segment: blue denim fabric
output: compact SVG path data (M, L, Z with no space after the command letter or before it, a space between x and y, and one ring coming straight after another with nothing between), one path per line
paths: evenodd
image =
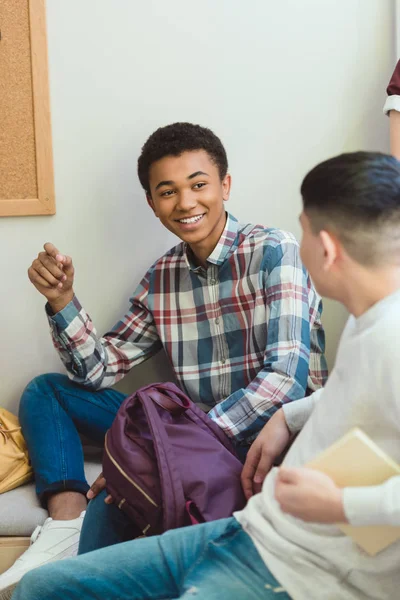
M290 600L289 596L269 571L257 551L250 537L245 533L236 519L232 518L167 532L163 535L136 540L116 545L70 559L55 562L30 572L23 577L11 600L85 600L92 599L123 600L189 599L194 600Z
M107 495L105 490L89 503L81 532L79 548L78 554L83 554L115 544L131 540L143 534L128 517L125 513L113 504L105 504L104 500ZM242 448L243 463L245 460L248 448Z
M131 540L142 535L142 531L131 521L127 515L114 504L109 505L104 502L107 495L106 489L102 491L97 497L90 501L84 520L80 538L78 554L83 554L119 543Z
M78 433L83 434L93 441L103 443L105 434L111 425L120 406L126 396L115 390L90 391L71 382L68 377L60 374L47 374L36 378L28 384L21 398L19 414L23 433L27 443L35 475L37 492L44 505L49 494L67 490L80 492L85 494L89 488L84 474L82 445Z

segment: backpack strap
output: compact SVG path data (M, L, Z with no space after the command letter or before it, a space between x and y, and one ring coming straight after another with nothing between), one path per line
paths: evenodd
M179 397L174 391L169 388L166 389L167 394L163 393L159 388L153 387L148 390L150 398L156 403L165 410L166 410L172 414L178 416L184 413L187 409L191 407L191 403L189 399L183 394Z
M193 421L200 420L212 433L230 453L237 457L236 450L228 437L216 423L208 417L206 413L202 410L192 401L188 397L176 384L169 382L164 383L151 384L142 389L150 394L153 400L163 408L174 414L179 415L186 411L189 419Z
M152 437L157 460L163 501L163 514L164 530L179 528L185 525L185 508L186 502L180 477L174 463L175 455L165 430L164 424L153 402L171 412L173 411L166 407L178 406L172 399L172 404L167 401L157 385L151 385L138 391L136 395L137 399L141 402L150 430ZM180 413L187 409L180 406ZM180 414L178 410L175 414Z

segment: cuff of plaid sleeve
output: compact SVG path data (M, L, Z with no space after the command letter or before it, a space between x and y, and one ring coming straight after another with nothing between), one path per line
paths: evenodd
M217 405L208 412L208 417L216 423L229 438L234 438L234 435L232 431L233 427L234 427L230 420L226 415L225 412L219 412L220 406L221 405Z
M392 109L393 110L400 112L400 96L398 95L393 95L388 97L385 103L383 110L384 114L388 115Z
M49 304L47 303L45 308L49 321L50 325L55 332L56 333L61 333L67 329L67 328L79 314L82 309L82 307L75 295L73 300L62 310L55 314L53 312Z

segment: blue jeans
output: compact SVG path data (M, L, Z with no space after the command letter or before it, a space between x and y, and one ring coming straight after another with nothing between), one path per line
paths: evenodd
M245 533L234 517L227 519L171 531L159 536L140 539L120 544L70 559L55 562L27 573L22 579L11 600L83 600L92 599L123 600L162 600L182 598L197 600L290 600L289 596L266 567L249 536Z
M93 441L103 444L105 434L111 425L120 406L126 396L118 391L111 389L93 392L71 382L66 375L54 374L46 374L38 377L28 384L21 398L19 414L23 433L27 443L35 475L37 492L44 506L49 495L66 490L87 493L89 487L85 477L82 447L79 433L83 434Z
M142 535L142 531L131 521L127 515L114 504L105 504L104 501L107 495L106 489L94 499L90 501L83 523L80 537L78 554L83 554L133 539Z

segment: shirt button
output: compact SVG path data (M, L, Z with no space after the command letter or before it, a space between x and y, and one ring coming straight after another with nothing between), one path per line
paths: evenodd
M215 285L217 283L216 279L212 278L211 280L210 278L210 283L211 285Z
M222 358L221 361L222 364L225 364L226 363L226 359L224 358Z
M218 325L220 321L220 319L218 316L215 320L215 323Z

